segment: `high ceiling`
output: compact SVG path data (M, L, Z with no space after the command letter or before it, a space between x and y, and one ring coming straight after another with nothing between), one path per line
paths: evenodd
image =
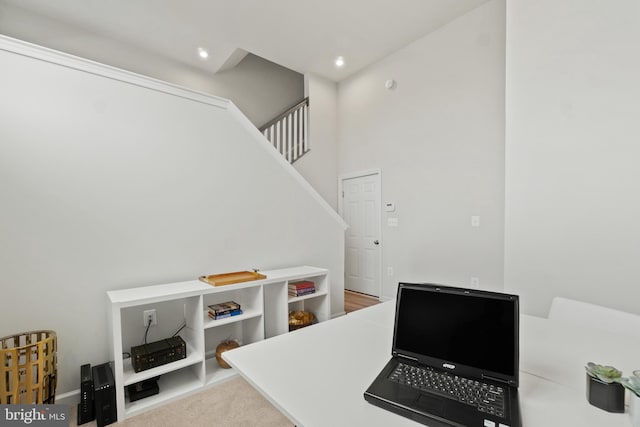
M83 49L107 49L117 55L119 46L128 46L140 51L213 73L238 61L244 51L252 53L301 73L314 73L335 81L339 81L489 0L172 0L0 0L0 33L4 34L3 25L16 29L27 41L30 34L37 35L40 43L46 45L48 39L58 50L62 44L72 52L77 44ZM197 54L197 47L206 48L211 56L203 61ZM335 68L334 59L342 55L347 63L341 68ZM42 26L43 20L51 20L56 26ZM127 61L137 61L134 56Z

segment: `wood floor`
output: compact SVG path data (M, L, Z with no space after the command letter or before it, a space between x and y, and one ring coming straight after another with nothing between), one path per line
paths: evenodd
M345 290L344 295L344 308L346 313L354 311L374 305L375 305L381 302L375 297L360 293L351 291Z

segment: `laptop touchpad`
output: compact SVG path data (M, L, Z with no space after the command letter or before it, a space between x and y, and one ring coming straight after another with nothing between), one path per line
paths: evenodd
M434 415L438 415L442 416L444 414L443 407L444 403L442 398L434 397L427 394L420 394L415 403L418 408L426 412L430 413Z

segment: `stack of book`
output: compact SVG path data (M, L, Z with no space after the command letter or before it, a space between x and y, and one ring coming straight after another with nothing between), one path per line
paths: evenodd
M303 281L293 282L288 284L288 295L291 297L297 297L314 293L316 291L314 282L308 281L307 280Z
M239 304L233 301L226 302L210 305L207 307L209 308L208 315L211 319L217 320L222 319L228 317L239 315L243 313Z

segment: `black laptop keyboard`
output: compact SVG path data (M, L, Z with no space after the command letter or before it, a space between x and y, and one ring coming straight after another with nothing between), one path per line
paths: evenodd
M503 388L477 381L445 373L438 372L428 367L418 367L400 363L389 377L390 380L421 390L437 394L475 407L480 411L500 417L504 417L504 393Z

